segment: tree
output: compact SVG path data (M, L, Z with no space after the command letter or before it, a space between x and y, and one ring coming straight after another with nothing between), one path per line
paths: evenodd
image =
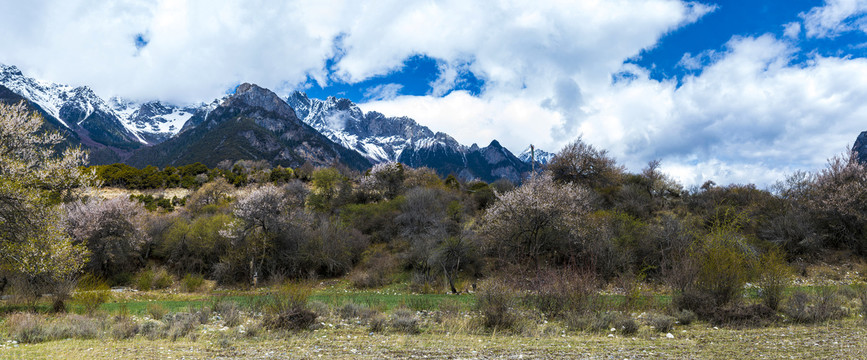
M537 266L549 260L561 259L570 255L570 250L580 247L582 225L584 216L592 210L595 199L593 192L580 185L556 183L550 173L544 173L525 182L521 187L500 196L498 201L488 208L481 220L480 231L486 240L487 246L496 256L503 260L518 263L530 262Z
M147 241L147 235L144 229L143 219L146 211L143 205L124 197L118 197L108 200L100 200L78 201L66 205L68 216L68 233L76 243L85 244L92 254L87 267L93 274L105 278L132 270L142 260L141 253L144 245Z
M290 231L287 219L291 214L287 197L284 191L275 185L266 185L255 190L238 200L235 205L233 213L241 222L233 229L233 233L226 233L235 240L234 246L239 249L243 246L250 262L249 274L255 285L267 258L271 256L278 237Z
M402 164L394 162L375 164L369 171L369 173L361 179L361 188L372 198L379 198L392 199L402 193L404 180L406 179L404 168Z
M560 152L556 154L547 166L555 181L566 183L571 182L584 185L594 189L601 189L619 184L625 171L622 166L618 166L613 158L608 154L607 150L599 150L586 143L580 137L564 147Z
M205 184L192 194L187 202L187 207L191 212L196 213L205 212L217 210L221 204L228 202L229 196L234 189L225 179L221 177Z
M79 148L68 148L58 156L54 148L64 140L58 133L41 131L42 119L37 114L31 113L23 102L16 105L0 104L0 268L12 277L17 290L33 298L46 291L56 294L56 307L62 306L63 298L71 289L71 283L83 267L88 255L85 246L74 244L65 232L62 211L58 205L59 201L73 199L81 193L76 191L86 185L95 183L93 173L86 173L79 169L87 162L87 154Z
M347 203L351 194L352 188L348 178L344 176L334 168L322 168L315 170L312 174L312 179L313 191L308 197L308 206L314 210L327 213L332 212L337 208Z
M857 157L850 153L843 156L837 156L829 160L828 166L817 174L805 200L808 207L817 215L820 226L828 241L833 245L844 246L862 255L867 254L867 166L857 161Z

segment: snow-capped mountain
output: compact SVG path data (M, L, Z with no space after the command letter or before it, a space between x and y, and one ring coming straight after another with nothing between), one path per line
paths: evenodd
M150 144L160 143L179 133L187 122L199 111L207 112L214 109L218 104L217 100L210 104L201 104L193 106L177 106L156 101L145 102L140 104L113 96L108 103L119 117L126 127L130 129L146 140Z
M35 104L67 128L73 130L78 126L91 130L104 130L122 135L131 141L144 145L151 145L159 143L179 133L189 119L199 111L209 111L216 107L218 102L188 106L177 106L156 101L138 103L115 97L105 101L99 97L89 88L84 86L76 87L48 82L25 76L17 67L0 64L0 84ZM108 129L93 129L97 123ZM122 139L116 139L115 143L123 143Z
M481 148L474 144L470 147L461 144L450 135L440 132L435 132L407 117L387 117L377 112L364 113L358 106L347 99L329 97L325 100L312 99L300 92L295 92L286 99L299 118L333 141L358 152L373 163L393 161L401 162L414 167L427 166L437 171L442 175L455 174L465 179L479 179L490 181L505 177L513 181L520 181L522 173L529 171L529 165L519 160L510 152L494 140L489 147Z
M432 140L436 134L428 128L418 124L412 119L405 117L388 117L376 112L363 113L358 106L347 99L340 99L333 97L329 97L325 100L311 99L301 92L295 92L287 98L288 104L295 110L298 117L324 135L345 147L356 151L374 163L396 161L407 146Z
M147 144L146 140L137 133L126 126L112 108L89 88L84 86L75 87L38 80L25 76L16 66L8 66L0 64L0 84L14 93L29 101L53 121L76 134L84 145L93 148L113 148L115 152L128 151Z
M536 148L531 155L531 149L532 148L528 147L518 155L518 158L525 162L530 163L533 157L536 163L545 165L553 158L555 154L547 152L543 150Z

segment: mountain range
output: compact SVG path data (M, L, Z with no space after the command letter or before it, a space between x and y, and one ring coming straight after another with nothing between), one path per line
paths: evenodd
M265 160L275 165L296 167L308 162L319 167L340 163L361 171L377 163L397 161L413 167L429 167L443 176L454 174L464 179L479 179L490 182L504 177L517 183L531 169L529 149L516 156L494 139L486 147L462 145L448 134L436 132L408 117L389 117L377 112L364 112L350 100L330 97L324 100L312 98L301 92L294 92L284 99L273 92L253 84L241 84L233 94L207 103L181 106L155 101L139 103L115 97L105 101L86 86L73 87L30 78L15 67L0 64L0 101L15 102L23 100L46 119L46 129L66 134L68 146L80 144L90 150L92 164L122 162L135 166L174 166L200 162L211 167L224 160ZM537 169L554 155L537 149L535 153Z

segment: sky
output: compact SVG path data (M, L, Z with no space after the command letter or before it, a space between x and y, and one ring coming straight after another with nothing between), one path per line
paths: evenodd
M65 84L90 86L102 97L118 96L140 101L156 99L177 104L212 101L244 82L256 83L284 95L298 89L317 99L332 96L351 98L364 110L395 116L409 116L436 131L446 132L462 143L486 145L495 138L516 153L531 145L554 153L576 138L606 150L631 171L639 171L649 160L661 159L663 170L689 187L711 179L719 184L735 183L768 186L797 170L817 171L828 159L847 150L867 124L867 0L719 0L441 1L338 1L172 1L0 0L0 63L17 66L30 76Z

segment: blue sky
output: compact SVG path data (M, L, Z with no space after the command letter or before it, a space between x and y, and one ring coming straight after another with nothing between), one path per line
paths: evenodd
M773 34L780 38L786 37L784 24L802 21L801 14L807 13L817 5L816 0L726 0L706 3L716 7L713 11L692 24L683 27L663 36L655 46L642 51L634 57L625 61L650 70L650 77L657 80L678 79L694 74L701 69L689 69L680 64L684 54L696 55L710 51L722 51L733 36L760 36L766 34ZM345 97L360 103L376 98L384 88L393 85L394 95L424 96L433 93L432 84L438 77L438 60L421 53L408 58L399 66L384 74L353 83L342 81L330 71L331 79L324 87L312 78L300 86L309 96L323 99L329 96ZM847 32L831 38L806 39L800 33L799 50L795 62L807 61L807 55L814 52L826 56L841 56L864 57L867 53L867 47L858 46L867 43L867 36L862 32ZM484 74L461 73L461 82L452 90L466 90L477 96L484 85ZM332 58L326 67L335 65Z
M539 1L390 0L250 1L162 0L95 2L84 0L47 0L33 2L0 2L0 62L17 66L34 77L66 84L91 86L99 95L177 103L208 102L243 82L253 82L282 94L301 89L313 97L340 96L356 101L363 110L413 118L436 131L445 131L464 144L487 144L494 138L517 153L531 144L553 152L578 138L608 151L633 172L655 158L662 160L662 169L687 185L705 182L771 184L794 171L822 169L827 159L846 150L867 124L867 0L684 1L680 0Z

